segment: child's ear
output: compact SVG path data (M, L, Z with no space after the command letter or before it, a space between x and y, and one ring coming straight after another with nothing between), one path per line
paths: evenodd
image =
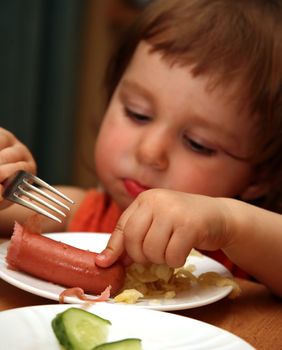
M244 190L240 197L242 200L246 201L250 201L263 197L269 190L269 182L265 180L267 179L261 180L257 179L257 181L255 182L250 183L248 187Z

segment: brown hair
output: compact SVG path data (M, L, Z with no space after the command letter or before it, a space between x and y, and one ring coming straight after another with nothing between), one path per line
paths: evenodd
M118 84L140 41L144 40L150 43L153 51L157 51L161 53L174 64L193 67L193 75L208 74L212 76L214 84L227 84L236 79L240 81L240 88L237 95L250 110L250 115L259 116L255 121L258 134L257 141L256 153L251 160L256 167L264 176L270 187L268 193L260 202L260 206L282 213L282 4L281 0L155 0L146 8L133 26L112 60L107 73L106 82L110 98Z

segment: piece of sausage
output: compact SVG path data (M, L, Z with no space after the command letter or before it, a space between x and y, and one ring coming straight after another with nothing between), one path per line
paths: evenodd
M17 223L16 224L7 253L6 260L9 267L20 270L44 280L68 287L79 287L88 293L99 294L105 290L110 284L111 288L111 295L114 296L122 288L125 277L125 272L124 268L120 263L116 263L107 268L102 268L95 265L95 259L96 253L74 247L30 231Z

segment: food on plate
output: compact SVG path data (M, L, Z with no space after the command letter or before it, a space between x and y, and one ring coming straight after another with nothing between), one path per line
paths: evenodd
M96 347L92 350L140 350L142 349L141 344L141 340L137 338L130 338L126 339L123 339L118 341L106 343L100 345Z
M99 296L95 296L94 298L85 294L84 290L78 287L69 288L64 290L60 293L59 298L59 303L64 303L65 301L65 297L75 297L79 299L80 300L88 302L102 302L106 301L110 298L110 294L111 286L108 286Z
M219 275L218 273L210 271L211 272L207 272L200 275L197 280L199 284L200 285L204 287L207 286L214 285L218 287L231 286L232 286L232 290L229 295L229 298L233 299L237 297L241 292L241 290L238 284L231 278L224 277Z
M121 302L127 303L128 304L132 304L136 303L139 299L144 298L144 294L141 293L141 292L134 288L130 289L125 289L114 298L114 301L118 303Z
M162 298L167 299L174 298L177 293L189 289L194 286L198 286L204 288L208 286L215 286L220 287L227 286L231 286L232 290L228 297L233 298L237 297L240 293L240 288L236 282L231 278L225 277L215 272L209 272L201 274L197 276L193 273L195 270L195 266L191 264L188 264L180 268L173 269L164 264L160 265L153 264L143 265L134 263L127 268L125 282L121 292L113 298L117 302L123 302L129 304L135 304L139 299L146 298ZM192 250L191 255L201 256L199 252Z
M174 269L164 265L149 264L145 265L134 263L126 268L118 262L107 268L96 267L95 260L96 253L74 247L39 234L40 228L39 222L32 217L26 226L15 223L14 231L7 251L6 260L10 268L17 269L44 280L67 287L59 296L59 302L64 302L64 298L68 296L74 296L86 302L95 302L108 300L110 296L114 297L114 301L133 304L144 298L153 299L170 299L175 297L177 293L195 286L203 288L211 286L223 287L228 286L233 287L229 297L234 298L240 294L240 288L234 280L211 271L198 276L194 274L195 266L191 264L187 264L181 268ZM190 255L201 257L201 253L193 249ZM93 298L84 293L95 294Z
M82 350L92 349L96 346L106 342L108 337L109 327L111 322L94 314L82 309L72 307L56 315L51 324L54 332L59 342L65 349Z
M116 263L108 268L101 268L95 265L95 257L96 253L77 248L30 231L27 227L15 223L14 231L7 252L6 260L10 268L17 269L44 280L62 285L68 287L80 287L86 292L95 294L100 294L109 286L111 286L111 296L116 295L121 289L124 283L125 275L124 267L120 263Z
M72 307L56 315L51 324L54 332L60 344L67 350L141 350L142 348L140 339L136 338L131 338L123 339L107 343L108 336L111 323L110 321L92 313L86 310L74 307Z

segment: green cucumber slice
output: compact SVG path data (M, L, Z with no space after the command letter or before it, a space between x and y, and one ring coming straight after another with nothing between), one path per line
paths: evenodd
M111 322L85 310L78 308L72 307L57 315L52 321L52 328L60 344L67 350L89 350L100 344L105 343L107 340L109 329Z
M123 339L118 341L110 342L99 345L93 349L91 350L142 350L141 339L135 338L126 338L128 339Z

